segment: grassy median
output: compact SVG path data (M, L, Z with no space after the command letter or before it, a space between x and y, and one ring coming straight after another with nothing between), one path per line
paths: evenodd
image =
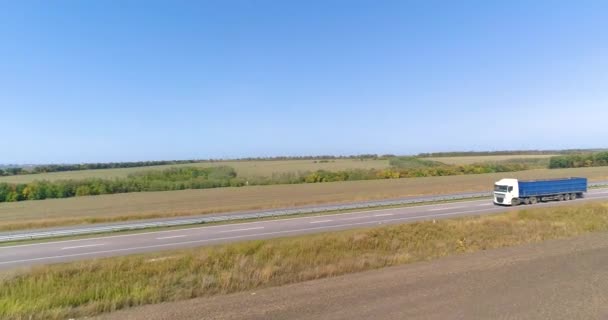
M96 314L140 305L222 294L334 276L349 273L433 259L449 255L574 236L597 231L608 231L608 203L588 203L563 207L526 209L497 215L413 223L401 225L241 243L151 254L147 254L38 267L15 274L5 274L0 282L0 319L62 319Z

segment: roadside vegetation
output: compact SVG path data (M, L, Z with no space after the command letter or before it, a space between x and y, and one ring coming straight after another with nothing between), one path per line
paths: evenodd
M434 259L450 255L576 236L591 232L608 231L608 203L588 203L563 207L537 208L515 211L498 215L442 220L278 239L254 241L200 248L34 267L30 270L6 275L0 282L0 319L60 319L93 315L140 305L187 299L203 296L210 296L335 276L355 272Z

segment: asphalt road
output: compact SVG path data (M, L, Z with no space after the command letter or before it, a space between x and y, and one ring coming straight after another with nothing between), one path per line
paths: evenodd
M400 208L372 210L348 213L233 224L174 230L158 231L125 235L112 235L92 238L0 247L0 268L10 268L87 259L182 248L194 247L240 241L298 235L381 225L396 224L414 221L447 218L460 216L490 214L508 211L514 208L494 206L489 199ZM590 190L585 199L566 202L554 202L534 205L538 207L566 204L593 200L608 199L608 189Z

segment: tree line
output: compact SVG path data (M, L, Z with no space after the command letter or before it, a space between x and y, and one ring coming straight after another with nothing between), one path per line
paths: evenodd
M57 172L74 171L98 169L128 168L166 165L187 164L205 162L240 161L267 161L290 160L326 160L349 159L372 160L387 159L395 155L360 154L360 155L339 156L331 155L305 156L288 156L266 157L255 157L231 159L184 160L143 161L133 162L88 163L78 164L57 164L35 165L30 168L18 167L14 167L0 168L0 176L7 176L33 174Z
M0 183L0 202L9 202L95 195L135 192L180 190L189 189L201 189L225 187L240 187L250 185L317 183L327 182L420 177L458 175L517 171L529 169L525 164L503 164L490 163L486 164L466 165L453 166L449 165L409 168L392 167L383 169L358 169L334 171L319 170L311 172L287 173L274 174L268 177L239 177L233 167L221 166L205 168L187 167L171 168L163 170L151 170L131 174L124 178L105 179L93 178L80 180L36 181L28 183Z
M93 163L75 164L60 164L38 165L35 166L30 169L25 169L21 167L13 167L2 169L0 169L0 176L5 176L29 174L34 174L55 172L74 171L97 169L131 168L136 167L184 164L202 162L201 160L168 160L164 161L150 161L128 162Z
M0 183L0 202L9 202L29 200L40 200L54 198L66 198L79 196L154 191L161 191L226 187L231 186L231 182L236 176L236 172L232 167L220 166L207 168L172 168L164 170L152 170L132 174L124 178L107 179L93 178L79 180L35 181L28 183Z
M447 152L425 153L419 153L416 157L448 157L471 156L479 156L502 155L541 155L564 154L572 154L590 152L595 152L600 150L594 149L566 149L564 150L518 150L486 151L463 151Z
M604 152L581 154L562 155L560 156L551 157L549 161L549 168L555 169L556 168L574 168L587 167L608 166L608 151L604 151Z

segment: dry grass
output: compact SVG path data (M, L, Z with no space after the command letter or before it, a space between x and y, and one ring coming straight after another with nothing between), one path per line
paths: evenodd
M312 160L251 161L233 161L207 162L173 165L168 165L144 167L111 169L86 170L48 173L41 174L0 177L0 182L21 183L27 183L36 180L56 180L98 178L116 178L125 177L131 173L149 170L161 170L174 167L205 167L225 165L235 168L238 175L243 177L262 176L270 176L274 173L283 173L321 170L326 170L333 171L351 169L370 169L374 168L379 169L389 167L388 160L368 160L344 159L336 159L326 163L316 162Z
M60 319L97 314L134 306L229 293L335 276L343 274L432 259L455 254L516 245L551 239L570 237L596 231L608 231L608 204L593 203L564 207L540 208L510 212L498 215L426 222L279 239L257 241L152 254L147 254L38 267L23 273L9 276L0 281L0 316L4 319Z
M549 158L556 155L491 155L487 156L471 156L449 157L437 157L423 158L425 159L442 162L448 164L457 165L474 164L472 163L492 162L525 159L544 159Z
M357 181L314 184L255 186L248 187L136 193L108 195L7 203L0 203L0 230L10 230L130 220L152 218L183 216L224 212L301 206L308 205L386 199L410 196L432 195L450 193L486 191L491 190L494 182L504 177L513 177L525 179L576 176L588 177L592 180L608 180L608 166L594 168L560 169L551 170L544 169L505 174L490 174L383 180Z

